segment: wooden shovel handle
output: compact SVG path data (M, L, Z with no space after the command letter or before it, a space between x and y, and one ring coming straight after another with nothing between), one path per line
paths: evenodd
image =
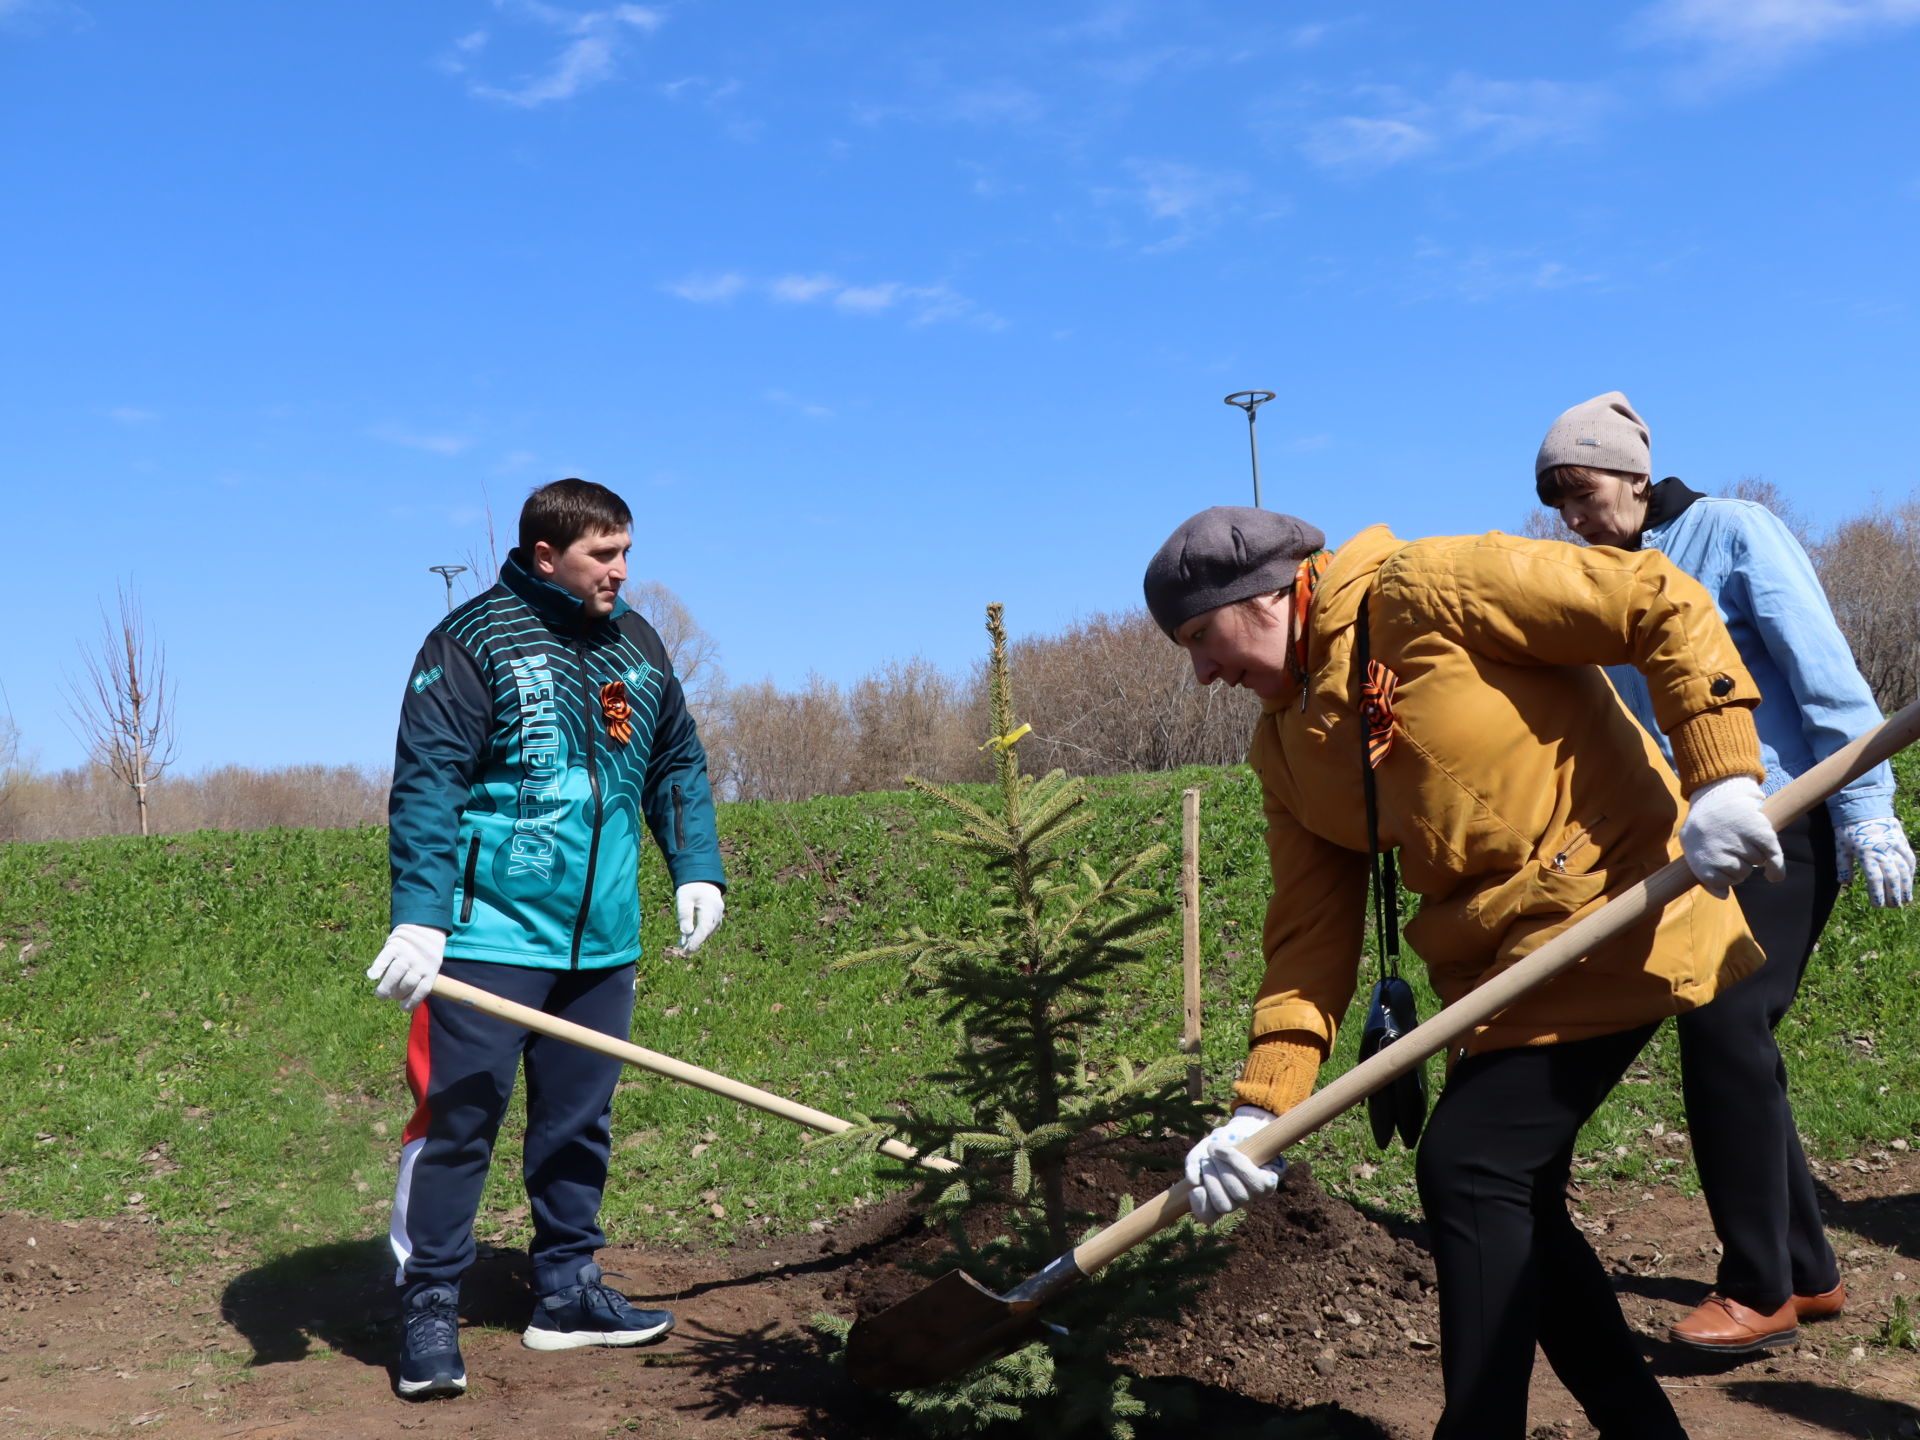
M1528 956L1349 1071L1242 1142L1238 1149L1262 1164L1498 1014L1520 996L1565 971L1595 949L1664 906L1697 883L1684 859L1674 860ZM1800 817L1861 774L1920 738L1919 700L1804 773L1765 801L1764 812L1777 829ZM1077 1247L1071 1254L1076 1270L1086 1276L1189 1212L1189 1186L1184 1179ZM1034 1282L1016 1292L1023 1300L1045 1298L1024 1293Z
M839 1133L853 1128L853 1123L718 1074L508 1000L443 974L435 979L432 993L525 1028L617 1059L672 1080L699 1088L824 1133ZM939 1156L924 1156L898 1140L886 1139L876 1147L885 1154L943 1172L957 1169L955 1162Z

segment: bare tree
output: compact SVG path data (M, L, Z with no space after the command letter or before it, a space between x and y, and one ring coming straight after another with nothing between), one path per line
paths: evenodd
M1760 505L1774 514L1802 546L1811 553L1819 543L1809 522L1794 503L1778 485L1760 475L1749 474L1742 476L1722 488L1722 497L1749 501Z
M119 588L117 622L102 612L103 635L98 650L82 649L82 676L67 683L69 705L78 736L88 745L91 760L133 791L142 836L149 836L148 788L172 762L174 754L173 709L168 687L164 646L149 643L145 633L144 612L137 596Z
M658 580L631 582L622 590L622 598L651 624L659 634L697 720L703 718L714 709L726 682L719 664L719 647L711 635L702 627L676 593Z
M854 755L854 729L840 688L817 674L809 676L806 690L785 693L770 681L728 688L717 722L703 731L711 771L723 797L728 799L786 801L849 793L849 777Z
M1814 558L1836 618L1853 651L1855 660L1883 711L1894 712L1920 695L1920 494L1890 510L1881 505L1838 526L1826 540L1814 547Z
M1171 643L1144 609L1091 615L1055 635L1026 638L1010 647L1018 717L1034 726L1026 756L1035 771L1060 767L1077 774L1102 775L1167 769L1190 764L1232 764L1243 758L1261 707L1257 696L1220 686L1199 687L1186 654Z
M483 551L476 545L471 545L460 555L460 562L465 568L465 573L460 582L463 592L460 598L461 603L489 590L499 579L501 562L490 496L483 481L482 494L485 525L485 546Z
M1579 543L1579 538L1561 519L1558 511L1542 506L1534 506L1527 511L1519 528L1515 533L1524 538Z
M855 734L855 751L849 782L854 792L898 788L909 775L938 782L988 778L989 767L976 748L981 737L971 736L968 725L970 707L963 703L955 681L921 655L904 662L891 662L858 682L847 699Z
M4 713L0 713L0 840L17 838L19 829L18 812L19 792L27 774L22 762L19 728L13 719L10 705L4 693L4 687L0 687L0 703L6 706Z

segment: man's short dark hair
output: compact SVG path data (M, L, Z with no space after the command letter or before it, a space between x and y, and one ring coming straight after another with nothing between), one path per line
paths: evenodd
M632 520L630 508L617 494L602 485L576 478L565 478L536 488L524 503L519 520L519 549L530 561L536 542L544 541L561 553L582 537L630 529Z

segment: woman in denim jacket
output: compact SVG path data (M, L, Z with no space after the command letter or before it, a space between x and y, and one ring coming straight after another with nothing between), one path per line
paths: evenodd
M1894 810L1892 771L1883 763L1781 833L1788 877L1778 885L1756 875L1734 890L1768 959L1762 969L1710 1004L1678 1018L1686 1110L1702 1187L1723 1252L1714 1293L1669 1332L1678 1343L1724 1355L1754 1352L1795 1341L1800 1320L1838 1314L1846 1298L1788 1100L1785 1067L1773 1033L1791 1003L1840 888L1859 872L1875 906L1900 906L1911 901L1915 859ZM1609 392L1568 410L1554 422L1535 460L1537 496L1588 544L1661 551L1711 593L1763 698L1755 715L1770 794L1883 719L1836 623L1809 557L1777 517L1752 501L1707 498L1673 477L1652 484L1648 429L1620 392ZM1608 669L1625 704L1665 749L1644 681L1636 670Z

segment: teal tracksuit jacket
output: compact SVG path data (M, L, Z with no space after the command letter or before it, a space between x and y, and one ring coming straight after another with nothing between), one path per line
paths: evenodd
M516 549L503 567L499 584L450 613L424 642L403 700L389 809L393 920L448 930L447 956L551 969L596 969L631 963L640 954L637 870L642 823L659 843L675 886L698 880L724 886L706 758L663 644L654 629L622 601L607 618L587 622L581 600L528 571ZM608 714L604 686L621 686L630 712L627 731Z

